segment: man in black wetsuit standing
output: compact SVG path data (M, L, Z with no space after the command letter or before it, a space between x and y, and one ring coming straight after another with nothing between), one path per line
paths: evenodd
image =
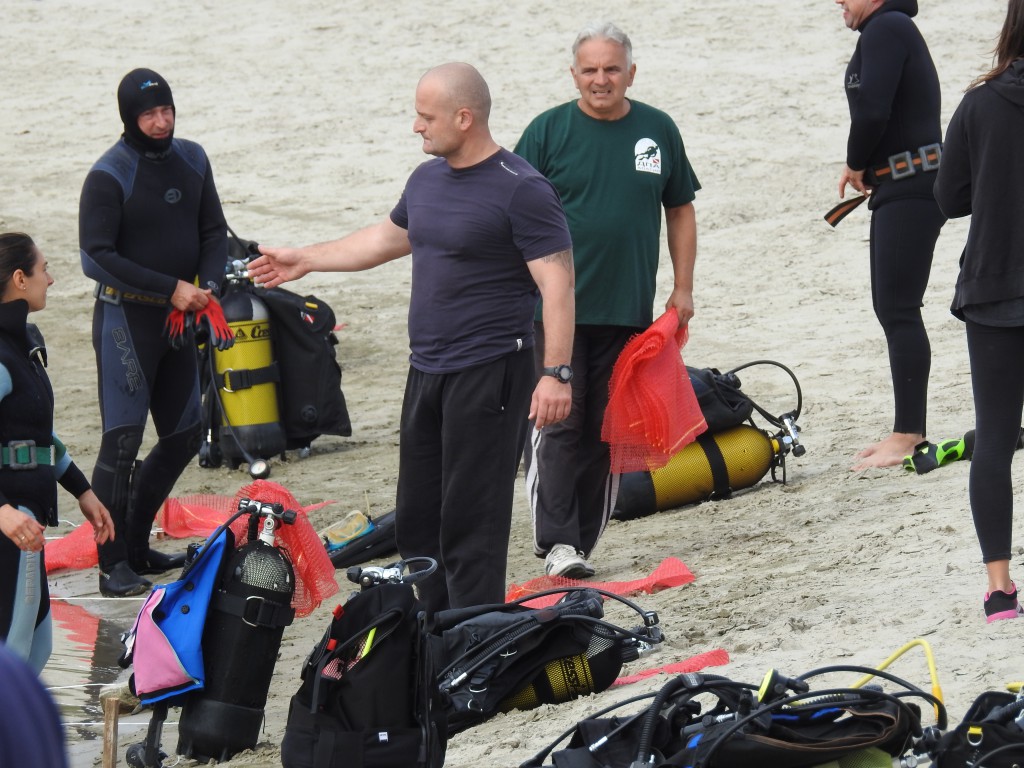
M834 0L842 8L845 25L861 35L847 69L845 85L851 116L846 161L838 183L841 198L847 186L870 196L871 221L870 240L871 287L874 310L887 338L896 412L891 435L859 452L852 470L897 465L925 439L930 346L920 311L930 271L934 247L945 219L935 201L932 190L941 155L940 88L936 71L926 44L911 18L918 13L918 0Z
M92 480L94 489L115 520L116 539L99 546L100 592L108 597L141 594L152 586L143 576L181 567L185 556L164 554L149 547L150 530L158 510L197 451L201 439L200 396L196 349L193 343L172 344L163 335L169 311L200 313L216 309L214 295L223 279L227 257L226 225L208 159L200 144L174 138L175 108L170 88L161 76L149 69L135 69L123 78L117 92L124 134L95 164L86 178L81 196L79 226L81 260L85 275L96 281L93 333L103 434ZM149 412L152 416L158 440L143 462L136 462Z

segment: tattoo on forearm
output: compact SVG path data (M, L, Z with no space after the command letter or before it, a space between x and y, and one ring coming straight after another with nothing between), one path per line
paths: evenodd
M572 250L570 249L545 256L542 260L546 262L555 262L561 264L568 272L573 273L573 263Z

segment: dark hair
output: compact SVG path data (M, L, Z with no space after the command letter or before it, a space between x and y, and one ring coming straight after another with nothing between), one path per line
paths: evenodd
M990 81L1009 69L1015 60L1024 57L1024 0L1008 0L1007 14L995 48L993 52L994 64L992 69L972 82L968 90L982 84Z
M37 259L37 248L31 237L23 233L15 232L0 234L0 294L6 289L9 281L16 271L20 269L28 276L32 275Z

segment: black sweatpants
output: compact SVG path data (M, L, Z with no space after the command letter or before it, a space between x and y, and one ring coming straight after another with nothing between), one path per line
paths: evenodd
M931 358L930 342L920 312L931 269L934 247L945 218L933 199L897 199L885 203L872 212L870 234L870 262L873 308L885 334L889 355L895 406L893 432L926 434L927 393Z
M543 556L556 544L567 544L590 556L609 520L617 496L618 476L611 475L609 446L600 437L609 395L609 384L614 365L626 343L641 329L618 326L576 325L571 364L573 369L571 413L565 420L538 430L531 428L525 456L527 490L533 517L535 554ZM535 335L538 340L535 355L539 371L543 361L543 326L537 322Z
M402 558L426 556L436 559L439 570L418 585L429 612L504 601L506 571L515 479L526 436L529 407L535 383L534 363L529 350L522 350L481 366L450 374L428 374L410 367L402 409L396 521L397 544Z
M1024 405L1024 327L993 327L967 321L967 336L975 409L975 444L970 469L969 492L973 518L984 562L1010 559L1012 534L1013 498L1011 467L1017 444Z

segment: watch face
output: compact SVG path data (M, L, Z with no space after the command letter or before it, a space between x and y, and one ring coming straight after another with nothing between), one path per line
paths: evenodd
M560 365L549 367L545 367L543 370L544 375L549 375L557 379L562 383L569 383L573 377L573 371L569 365L562 364Z

